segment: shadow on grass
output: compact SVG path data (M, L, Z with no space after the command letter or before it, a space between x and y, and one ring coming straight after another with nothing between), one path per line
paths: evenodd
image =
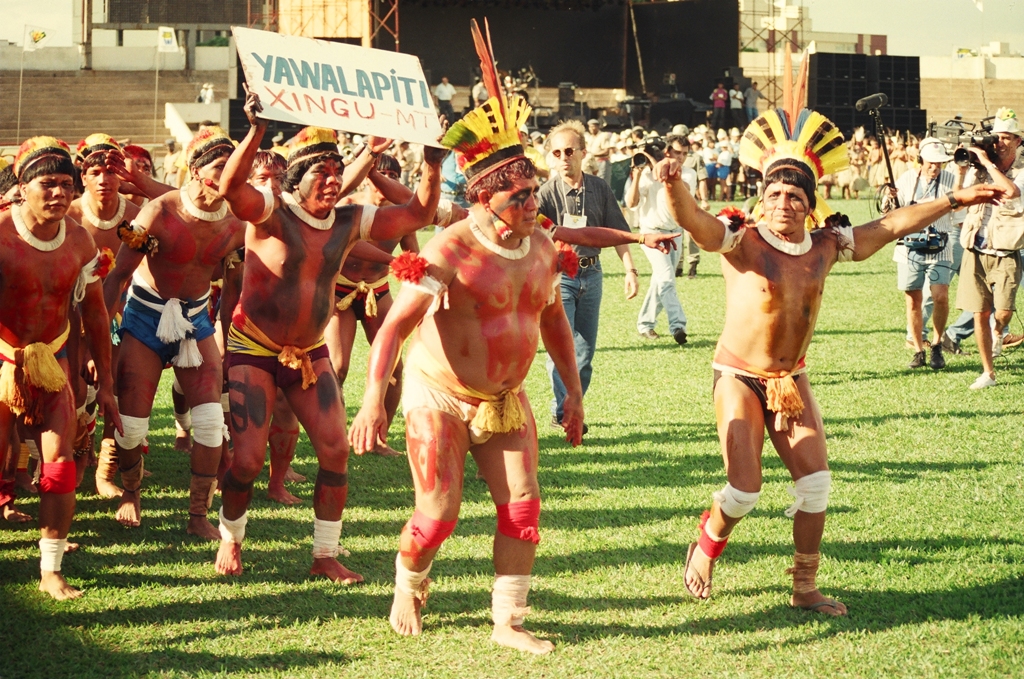
M657 350L676 351L687 351L695 349L708 348L716 345L717 340L707 339L689 339L686 344L682 347L675 342L669 334L661 336L660 340L639 340L634 344L618 346L612 345L597 346L596 353L606 352L628 352Z

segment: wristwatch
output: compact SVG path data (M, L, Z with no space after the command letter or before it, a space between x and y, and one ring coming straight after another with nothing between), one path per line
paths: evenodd
M946 197L951 207L954 211L960 209L962 206L960 202L955 198L953 190L946 193Z

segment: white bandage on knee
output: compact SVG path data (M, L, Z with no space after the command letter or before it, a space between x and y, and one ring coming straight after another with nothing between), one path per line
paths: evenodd
M183 413L173 412L173 416L175 421L175 427L177 431L184 432L190 431L192 427L192 421L191 410L187 410Z
M114 435L115 442L124 450L130 450L135 448L142 444L148 433L150 420L149 417L141 418L129 416L121 414L121 421L124 434L122 435L115 430Z
M225 433L226 427L224 423L223 413L218 403L206 403L195 406L191 411L193 436L195 442L208 447L219 447L225 439Z
M237 520L228 520L224 515L223 505L219 511L219 530L222 540L226 542L232 542L240 545L244 539L247 520L247 512L243 513Z
M824 470L807 475L795 481L794 486L786 490L795 498L795 502L785 510L785 516L792 518L799 511L812 514L824 512L827 508L831 482L830 471Z
M401 554L396 554L396 569L395 586L396 592L415 598L419 598L423 597L425 588L423 584L426 580L429 574L432 564L429 564L425 570L421 572L412 571L403 565Z
M350 552L339 544L343 521L330 521L314 519L313 544L312 554L314 558L334 558L339 555L350 556Z
M230 413L230 408L229 393L225 392L221 394L220 402L221 408L223 413Z
M718 502L721 509L724 514L732 518L741 518L753 510L759 500L760 492L745 492L739 490L727 483L724 488L713 495L713 499Z
M87 390L86 397L86 406L90 405L96 402L98 391L95 387L91 385L87 385L86 390Z
M40 565L41 571L46 572L60 572L61 568L62 560L68 539L51 539L43 538L39 540L39 545L41 554Z
M495 625L519 626L523 624L524 618L530 612L527 601L531 580L531 575L496 575L492 593L492 618Z
M82 420L83 416L86 415L86 405L84 404L77 407L76 410L76 415L79 420Z

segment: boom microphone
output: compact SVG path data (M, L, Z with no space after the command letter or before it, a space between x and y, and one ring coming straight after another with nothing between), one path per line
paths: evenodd
M885 106L888 102L888 96L884 93L878 93L861 99L856 102L855 107L858 112L862 112L866 110L873 110Z

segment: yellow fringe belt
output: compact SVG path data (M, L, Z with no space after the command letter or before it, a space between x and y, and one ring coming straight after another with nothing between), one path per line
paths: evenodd
M227 348L231 353L265 357L276 357L281 364L288 368L302 371L302 388L307 389L318 381L307 353L322 346L326 343L324 338L304 349L293 346L283 346L276 343L246 317L241 328L237 327L234 322L230 325L227 341Z
M4 360L0 372L0 403L6 404L15 415L24 415L26 424L31 426L39 423L42 417L41 404L32 397L32 389L41 390L51 393L59 392L67 383L67 376L54 355L65 345L70 333L70 323L59 336L49 343L41 342L32 343L23 348L14 347L0 339L0 359Z

